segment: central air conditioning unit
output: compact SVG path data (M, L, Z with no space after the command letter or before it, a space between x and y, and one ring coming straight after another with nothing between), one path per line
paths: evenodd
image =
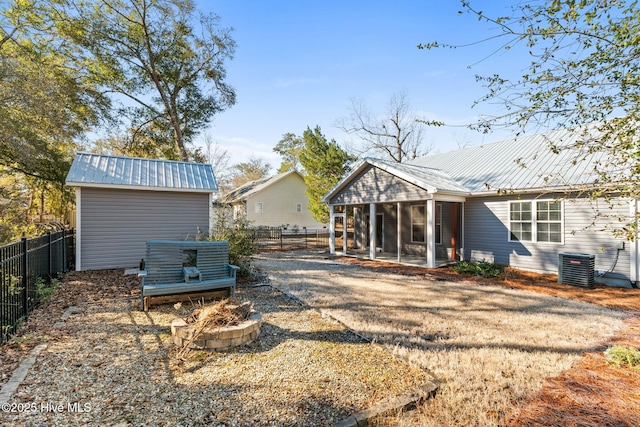
M558 282L564 284L589 288L594 288L595 255L574 253L559 253L558 278Z

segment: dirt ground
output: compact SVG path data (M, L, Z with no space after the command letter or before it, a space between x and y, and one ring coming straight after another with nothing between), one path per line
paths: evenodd
M508 423L514 426L554 426L563 425L586 426L633 426L640 417L640 370L611 367L604 358L603 349L614 344L625 345L640 348L640 290L614 288L598 285L593 289L584 289L558 284L555 275L541 275L508 269L504 277L497 279L484 279L459 275L448 269L428 269L348 258L336 257L331 260L340 264L357 264L377 271L410 276L421 276L480 285L497 285L514 289L523 289L557 297L572 299L622 311L629 315L624 328L619 330L604 346L587 352L569 369L546 379L540 391L518 404L518 415ZM72 283L64 281L56 292L64 293L68 296L63 300L55 299L39 308L22 329L19 336L8 345L4 345L0 354L0 386L6 381L17 365L35 345L41 342L54 342L65 338L54 331L49 332L51 323L60 317L66 307L86 302L98 301L104 298L129 299L137 295L137 279L130 279L130 283L117 283L106 281L97 272L95 278L87 277L88 286L71 290ZM397 419L388 419L388 425L398 425Z
M576 365L554 377L546 379L542 389L519 405L518 416L508 425L517 426L637 426L640 419L640 370L612 367L606 361L603 352L606 346L591 352L586 352ZM572 299L627 312L632 315L626 322L626 328L617 332L607 345L622 345L640 349L640 289L615 288L596 283L595 289L586 289L557 283L557 275L539 274L508 268L502 278L486 279L457 274L449 268L429 269L343 257L338 257L341 263L354 264L382 271L412 276L427 275L454 281L464 281L477 284L498 285L516 289L523 289L562 298Z

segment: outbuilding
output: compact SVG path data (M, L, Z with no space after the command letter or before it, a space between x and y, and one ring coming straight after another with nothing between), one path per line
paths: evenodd
M76 270L137 267L145 254L146 241L150 239L163 239L186 240L193 239L200 234L209 234L213 194L218 189L212 165L206 164L84 153L77 153L66 179L66 184L76 189Z

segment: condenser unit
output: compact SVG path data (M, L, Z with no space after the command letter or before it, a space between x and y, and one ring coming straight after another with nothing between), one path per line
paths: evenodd
M564 284L589 288L594 288L594 282L595 255L590 254L570 253L559 253L558 278L558 282Z

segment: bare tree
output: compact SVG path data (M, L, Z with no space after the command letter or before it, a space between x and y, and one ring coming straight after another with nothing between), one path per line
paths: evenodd
M203 144L204 146L201 155L203 161L212 165L218 185L220 193L223 194L233 188L233 172L231 168L230 161L230 152L219 144L214 142L210 133L205 132L203 136Z
M364 104L361 100L351 99L350 116L338 120L336 126L346 133L356 135L362 143L360 147L352 147L359 156L369 153L375 153L399 163L427 154L432 148L424 145L424 130L426 126L441 124L436 122L421 120L416 113L411 111L407 95L403 93L395 93L387 104L385 114L381 116L375 116Z

